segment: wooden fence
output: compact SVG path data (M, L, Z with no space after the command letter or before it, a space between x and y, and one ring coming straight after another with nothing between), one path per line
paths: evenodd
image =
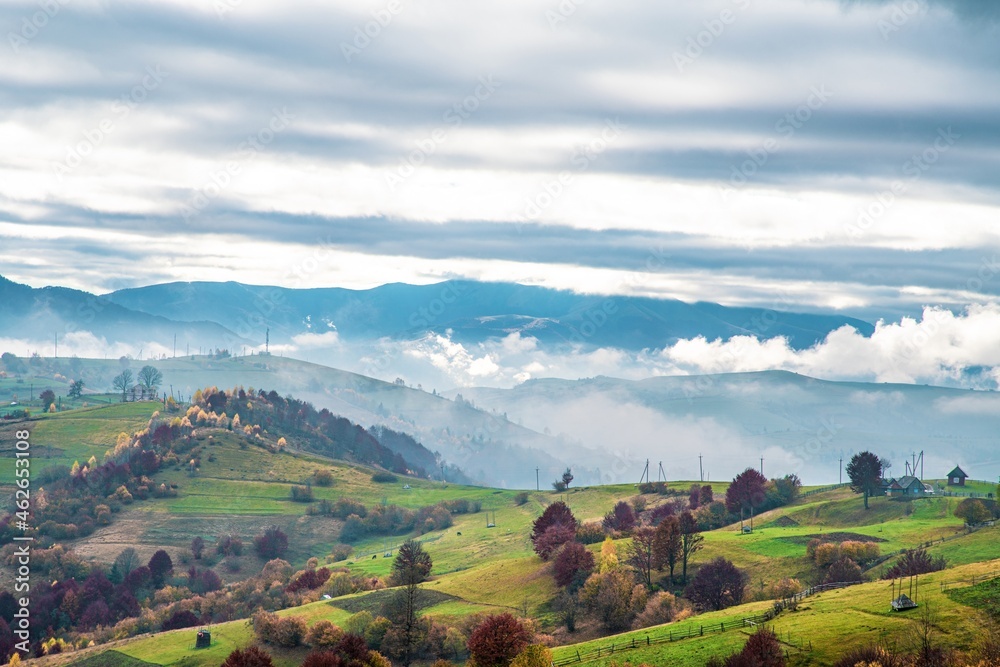
M666 634L655 637L639 637L621 638L608 644L583 652L577 650L575 654L567 655L553 661L553 665L557 667L599 659L625 651L723 632L736 629L751 628L767 623L772 620L783 610L805 598L825 591L855 585L861 581L814 586L786 599L776 601L772 609L759 615L715 623L690 624L678 629L668 628ZM790 638L784 643L799 650L811 650L811 644L798 646L792 643Z

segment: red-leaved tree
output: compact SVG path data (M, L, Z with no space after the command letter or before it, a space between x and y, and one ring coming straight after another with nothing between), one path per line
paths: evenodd
M578 542L572 541L565 544L558 552L555 557L553 566L555 581L561 588L579 588L594 569L595 561L592 553L583 545Z
M574 538L578 524L570 509L565 503L558 501L548 506L540 517L534 521L531 536L535 551L546 561L561 545ZM561 526L556 530L548 530L555 526Z
M273 667L273 662L269 654L265 651L256 646L251 646L244 649L239 649L232 651L220 667Z
M509 613L487 616L473 631L468 642L468 649L477 667L508 667L517 655L530 644L532 637L531 633L519 620Z
M753 529L753 507L762 505L766 498L766 488L767 480L760 472L753 468L748 468L736 476L727 490L725 503L728 511L733 513L740 512L741 524L745 511L749 509L750 517L750 528Z
M609 513L604 516L603 525L606 530L621 532L626 533L634 528L636 521L635 513L631 505L624 501L619 501Z

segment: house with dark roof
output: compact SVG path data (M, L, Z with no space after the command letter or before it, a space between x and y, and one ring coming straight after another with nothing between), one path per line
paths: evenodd
M948 477L947 486L965 486L965 483L968 476L958 465L952 471L948 473L947 479Z
M919 478L912 476L904 476L900 478L892 481L888 488L887 495L891 497L919 497L923 496L927 493L927 489Z

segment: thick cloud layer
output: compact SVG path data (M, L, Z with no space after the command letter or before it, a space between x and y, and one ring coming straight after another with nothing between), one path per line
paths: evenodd
M0 6L6 55L0 59L0 142L0 273L31 285L62 284L99 291L166 280L209 279L298 284L306 265L309 284L369 286L395 280L428 282L445 276L513 280L599 292L644 293L733 303L767 304L776 290L790 295L789 307L839 308L866 317L916 315L923 305L996 303L996 283L973 279L998 242L1000 115L1000 44L995 3L952 0L840 1L717 0L701 3L506 2L488 6L418 0L283 4L257 0L102 3L12 1ZM312 261L317 245L328 250L323 261Z

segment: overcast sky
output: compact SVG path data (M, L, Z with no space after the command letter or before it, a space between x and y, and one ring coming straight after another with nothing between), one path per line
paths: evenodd
M4 2L0 3L0 275L36 286L59 284L98 292L172 280L229 280L286 285L367 287L391 281L430 282L452 277L518 281L594 292L650 294L733 304L773 304L776 291L790 307L893 319L929 304L953 307L1000 302L1000 3L965 1L734 0L657 3L620 0L266 2L261 0Z

